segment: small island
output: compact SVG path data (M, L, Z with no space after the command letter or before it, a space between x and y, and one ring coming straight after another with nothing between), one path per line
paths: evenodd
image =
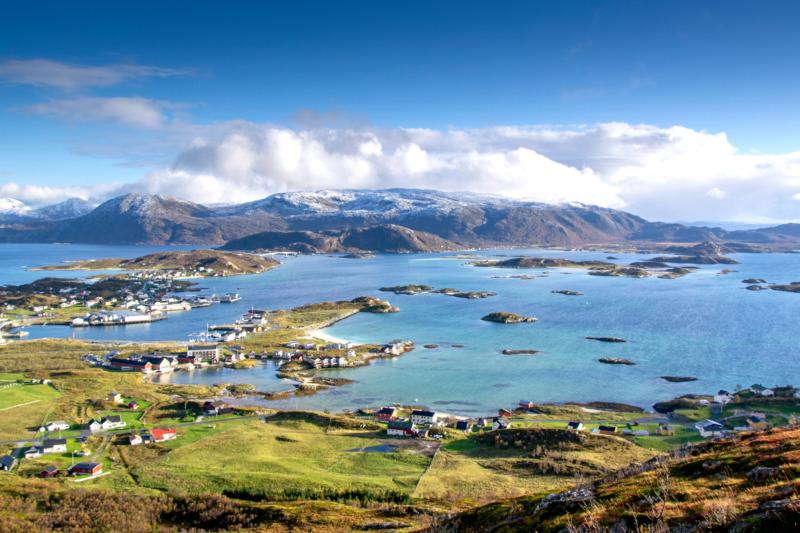
M660 378L668 382L674 383L691 382L698 380L698 378L690 376L660 376Z
M628 359L616 357L605 357L597 359L601 363L612 365L625 365L629 366L636 365L636 363Z
M505 324L532 323L538 320L536 317L519 315L519 314L508 312L493 312L482 317L481 320L498 323Z
M502 352L503 355L535 355L541 353L541 350L529 349L503 349Z
M490 291L463 291L458 289L447 287L449 288L435 289L429 285L415 284L408 285L390 286L378 288L380 291L389 292L400 295L414 295L426 293L439 294L466 299L482 299L497 295Z
M570 296L582 296L583 294L582 292L571 290L552 290L551 293L556 294L560 294Z
M626 340L618 337L606 336L587 336L586 339L591 340L602 342L613 343L622 343L627 342Z

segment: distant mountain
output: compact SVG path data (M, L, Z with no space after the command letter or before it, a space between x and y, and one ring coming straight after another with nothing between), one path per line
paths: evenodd
M327 247L348 247L342 236L347 231L390 226L407 228L419 235L426 234L463 246L534 245L567 247L614 244L641 247L660 247L707 242L722 244L734 252L800 248L800 226L793 224L759 229L730 231L717 227L700 227L671 223L651 222L627 212L580 204L551 205L469 193L453 193L413 189L389 189L385 190L329 190L275 194L258 201L235 205L207 206L156 195L130 194L109 200L89 212L80 212L87 207L77 202L47 208L51 214L38 216L15 203L7 201L8 209L28 213L0 220L0 242L71 242L121 244L192 244L217 245L261 233L259 247L273 241L277 248L293 245L323 250ZM444 243L435 244L427 236L418 247L450 246ZM74 209L77 216L69 216L69 209ZM404 243L402 248L415 248L409 243ZM361 233L353 233L349 238L356 239ZM352 249L362 245L352 241Z
M25 216L33 210L24 203L13 198L0 198L0 218L11 217L18 217Z
M87 201L80 198L70 198L59 203L42 207L35 209L32 213L35 217L47 220L63 220L78 217L88 213L93 209L94 205Z
M263 232L230 241L224 245L221 249L254 251L261 250L276 250L295 251L305 253L362 252L367 251L393 253L409 253L453 250L464 247L432 234L395 225L387 224L340 231L329 231L321 233L308 231L273 231Z

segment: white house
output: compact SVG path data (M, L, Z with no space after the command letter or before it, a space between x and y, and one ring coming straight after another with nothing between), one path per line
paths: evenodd
M66 439L45 439L40 448L41 453L65 453L67 450L67 443Z
M197 344L193 345L189 345L187 351L187 357L202 361L208 360L211 361L219 361L222 355L222 348L217 344Z
M411 422L415 425L419 425L423 426L428 425L436 425L438 416L436 412L424 410L414 410L411 414Z
M760 394L765 397L771 397L775 395L774 390L767 388L763 390L762 390Z
M728 391L724 390L719 390L714 397L714 403L716 403L724 405L728 403L732 400L732 395Z
M67 422L63 421L54 421L48 423L40 428L41 433L46 431L49 432L57 431L68 430L70 426Z

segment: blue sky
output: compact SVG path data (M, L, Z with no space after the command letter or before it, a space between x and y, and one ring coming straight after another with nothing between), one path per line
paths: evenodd
M33 2L3 5L0 20L0 123L6 134L0 146L0 182L55 187L131 183L163 168L175 169L186 146L231 120L301 130L321 128L472 130L513 124L573 131L603 123L644 124L658 128L680 126L696 132L722 133L739 154L786 154L800 149L795 125L800 123L799 5L791 2L372 2L115 2ZM69 86L19 78L31 72L18 67L33 60L45 60L44 69L57 65L109 69L119 76L112 81L71 81ZM131 104L144 113L146 102L159 117L131 120ZM581 170L577 155L546 155ZM278 180L272 188L285 189L299 183ZM103 108L112 98L139 99L117 101L113 108ZM791 202L782 218L794 217ZM120 118L118 105L125 105L126 118Z

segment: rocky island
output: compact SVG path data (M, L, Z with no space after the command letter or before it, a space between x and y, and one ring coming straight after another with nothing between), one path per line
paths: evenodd
M582 296L583 294L582 292L571 290L552 290L551 293L556 294L560 294L570 296Z
M606 336L587 336L586 339L591 340L602 342L613 343L623 343L627 342L626 340L618 337Z
M616 357L605 357L597 359L598 361L605 364L616 365L624 365L631 366L636 364L636 363L628 359Z
M538 321L537 317L519 315L519 314L508 312L493 312L482 317L481 320L505 324L530 323Z
M692 382L698 380L698 378L690 376L660 376L660 378L668 382L675 383Z
M535 355L541 353L540 350L530 349L503 349L501 353L504 355Z
M434 289L433 287L426 285L411 284L396 286L382 287L378 290L385 292L392 292L401 295L415 295L425 293L441 294L443 295L467 299L482 299L497 295L490 291L463 291L453 288Z
M273 259L247 253L200 249L201 250L165 252L150 254L132 259L119 259L115 258L69 262L65 264L36 267L31 270L96 270L119 269L123 270L171 272L176 277L220 277L261 273L278 266L279 262Z

